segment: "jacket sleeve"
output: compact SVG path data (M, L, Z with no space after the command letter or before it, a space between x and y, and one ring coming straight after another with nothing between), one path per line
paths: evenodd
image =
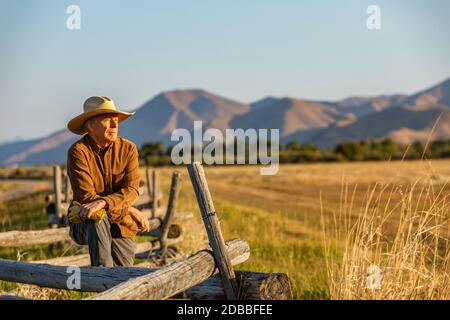
M113 223L121 222L129 210L127 209L134 204L139 199L139 185L140 181L139 168L139 161L137 148L135 144L133 144L127 156L127 163L125 167L125 173L122 181L121 188L117 191L109 195L100 197L100 198L105 200L107 204L107 208L108 216Z

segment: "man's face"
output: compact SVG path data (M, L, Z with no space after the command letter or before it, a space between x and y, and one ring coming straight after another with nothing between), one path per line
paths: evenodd
M117 137L118 133L118 122L119 120L117 114L103 114L105 115L100 115L92 118L88 120L86 124L89 135L94 138L95 141L100 144L107 144L115 141Z

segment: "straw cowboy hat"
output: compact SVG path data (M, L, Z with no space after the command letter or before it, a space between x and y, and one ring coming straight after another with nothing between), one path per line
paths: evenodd
M116 106L111 98L103 96L94 96L89 98L85 101L83 106L84 112L69 121L67 127L70 131L76 134L82 135L88 131L84 127L85 122L89 119L96 116L104 114L113 113L117 114L120 122L124 121L130 116L135 114L135 112L128 112L117 110Z

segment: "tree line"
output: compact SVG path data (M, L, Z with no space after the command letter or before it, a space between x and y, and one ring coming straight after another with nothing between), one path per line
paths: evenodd
M405 160L428 159L450 158L450 140L436 140L427 144L420 141L417 141L409 145L404 145L396 142L391 139L385 139L380 141L374 140L350 141L344 141L340 143L335 147L330 149L324 148L320 148L310 143L302 144L297 141L293 141L279 146L279 159L280 163L300 163L323 162L367 161ZM171 158L172 146L165 147L164 142L151 142L144 143L139 151L140 160L142 165L155 166L172 165ZM224 148L224 158L226 154L226 148ZM248 148L246 148L247 155L248 157Z

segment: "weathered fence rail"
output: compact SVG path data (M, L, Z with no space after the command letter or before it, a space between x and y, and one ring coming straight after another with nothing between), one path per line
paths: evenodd
M235 271L239 295L239 299L246 300L287 300L292 299L292 286L288 276L283 273L264 273L249 271L240 271ZM194 300L223 300L227 299L220 275L214 275L201 283L188 289L182 294L177 297Z
M20 231L9 231L0 233L0 247L18 247L32 245L46 244L54 242L62 241L70 239L69 234L69 228L67 227L65 228L56 228L40 230Z
M81 255L68 256L36 261L33 263L47 264L51 265L74 266L88 266L91 264L89 254L79 254ZM160 243L158 239L153 241L149 241L141 242L136 244L135 254L138 258L141 254L145 257L147 257L150 251L160 248ZM175 239L169 239L168 245L172 245L180 242L182 240L179 238Z
M250 300L288 300L292 299L292 289L290 281L287 275L282 273L262 273L250 271L236 271L236 275L241 295L241 299ZM203 282L181 293L175 295L170 298L176 299L203 300L226 300L226 295L219 275L214 275ZM30 299L6 293L0 293L0 300L28 300Z
M107 268L103 267L80 267L80 288L73 288L73 290L92 292L101 292L113 287L118 286L110 291L106 291L102 296L96 298L113 299L129 298L144 299L161 299L168 298L205 280L215 272L215 262L210 250L205 249L181 261L159 269L132 267ZM62 289L68 289L67 279L71 273L67 266L60 266L0 259L0 280L37 285L43 287ZM249 245L244 241L237 239L228 243L227 247L228 253L232 259L232 263L238 264L247 260L249 256ZM139 278L148 274L148 278Z
M46 244L54 242L70 240L69 231L69 227L65 227L63 228L53 228L41 230L20 231L18 230L4 232L0 233L0 247L19 247L31 245ZM179 236L181 232L179 227L175 223L188 219L193 215L190 213L175 213L173 219L173 223L169 229L168 234L169 238L175 238ZM161 234L159 229L162 224L162 219L158 218L149 219L151 232L141 233L141 235L147 235L157 237ZM172 228L172 232L170 228Z

